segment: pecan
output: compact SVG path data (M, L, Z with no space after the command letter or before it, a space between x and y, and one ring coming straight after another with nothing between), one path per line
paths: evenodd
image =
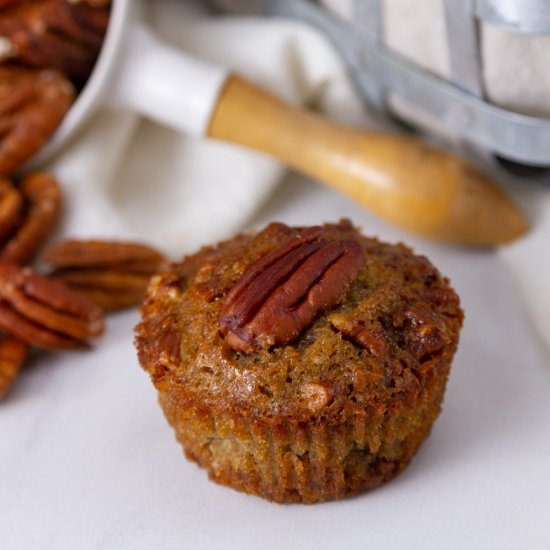
M387 353L389 346L383 331L375 327L367 327L365 320L349 318L343 315L331 315L330 320L333 327L337 330L347 339L352 341L366 349L372 356L382 357Z
M89 3L79 2L75 3L64 0L29 0L18 4L0 14L0 35L12 46L6 49L16 61L32 67L53 69L63 72L79 84L85 81L92 69L100 49L109 19L108 6L94 6Z
M40 71L11 66L0 66L0 174L10 175L42 147L57 127L74 99L74 89L70 82L57 72L42 70Z
M26 358L28 350L28 346L25 342L7 333L4 333L0 335L0 399L4 397L12 386Z
M3 10L13 6L14 5L22 2L24 0L0 0L0 10Z
M85 345L87 340L100 335L104 328L102 311L93 304L84 296L70 289L60 281L51 280L34 272L29 268L21 268L12 264L0 263L0 327L28 344L49 350L69 349Z
M111 311L133 306L141 302L151 276L167 264L167 259L154 248L139 243L125 242L93 241L69 240L50 247L43 256L44 261L54 268L51 276L64 282L72 288L84 294L99 307L105 311Z
M155 270L166 261L165 256L155 249L142 243L93 240L67 240L52 246L44 253L43 258L48 264L58 269L65 268L93 268L118 266L132 272L150 272Z
M101 270L64 271L51 274L54 278L62 281L75 290L86 295L90 300L105 312L109 312L139 305L143 299L150 277L144 274L127 273L113 269Z
M0 250L0 261L12 263L22 264L30 260L52 231L59 216L61 201L61 191L56 181L51 175L44 172L36 172L27 176L20 184L19 190L26 203L26 211L20 224L12 235Z
M357 276L364 263L364 252L359 243L351 239L323 240L324 228L313 227L304 230L252 266L228 293L221 309L219 321L219 330L234 350L247 353L276 344L286 344L298 337L313 321L319 313L337 304Z
M5 237L10 235L18 224L22 213L23 203L23 199L21 193L14 187L10 181L4 178L0 177L0 239L4 239Z
M438 351L451 341L447 333L447 329L444 322L428 304L422 301L418 301L408 307L402 312L394 317L393 321L394 325L403 329L407 345L411 351L419 356L423 355L428 356Z
M447 310L456 309L460 302L457 294L452 288L449 287L445 288L428 288L424 289L423 294L426 301L438 307L443 307L447 315L451 314Z

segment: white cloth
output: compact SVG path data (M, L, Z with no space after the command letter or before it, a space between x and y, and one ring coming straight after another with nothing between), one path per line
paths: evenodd
M52 165L65 189L67 206L61 231L64 236L133 238L148 241L176 258L202 245L227 237L244 227L258 209L271 195L285 171L276 161L263 155L218 142L191 139L138 117L133 113L103 110ZM152 1L153 24L164 39L194 55L236 70L293 102L312 103L332 117L373 127L381 123L359 103L345 75L344 68L330 44L315 31L297 22L241 17L211 18L200 4L181 0ZM547 250L550 234L550 190L542 189L536 193L537 212L530 234L513 245L502 248L502 256L515 270L539 331L550 347L550 255ZM445 75L448 62L443 55L440 0L429 0L420 6L410 0L388 0L387 9L394 23L386 30L392 47L422 61L423 65ZM522 96L525 79L508 79L509 65L502 56L501 70L492 62L490 77L492 83L506 81L506 92L499 95L498 85L488 87L496 98L515 106ZM533 53L524 43L514 46L514 54L520 61ZM491 40L484 47L487 52L503 37L486 34ZM333 0L331 4L346 11L349 3ZM533 202L532 191L521 199L528 204ZM527 108L533 109L533 94L529 94ZM428 19L430 26L421 30Z

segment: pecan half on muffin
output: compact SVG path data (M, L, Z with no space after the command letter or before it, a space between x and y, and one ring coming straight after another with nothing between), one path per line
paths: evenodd
M379 485L403 471L429 432L439 412L463 317L459 300L449 283L425 257L415 255L403 245L390 245L363 236L346 220L339 223L298 229L275 222L256 235L243 235L198 252L152 279L135 333L140 362L158 390L160 403L188 457L207 470L214 481L279 502L315 502L345 497Z

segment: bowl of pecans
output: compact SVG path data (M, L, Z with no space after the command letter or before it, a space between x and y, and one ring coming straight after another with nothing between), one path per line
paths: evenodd
M105 105L137 112L160 123L185 132L203 135L208 124L213 105L227 76L226 69L205 64L162 42L143 22L147 4L138 0L0 0L0 175L8 175L20 169L34 168L42 165L60 150L91 117L99 106Z
M107 73L102 46L118 38L111 30L111 14L127 6L124 1L115 9L111 9L111 0L0 0L0 174L6 176L12 175L38 154L60 142L69 127L76 129L82 119L78 111L88 111L97 98L97 92Z

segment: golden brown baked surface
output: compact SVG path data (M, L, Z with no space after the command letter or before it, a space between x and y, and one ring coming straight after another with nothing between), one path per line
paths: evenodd
M415 255L403 245L389 245L361 235L347 220L323 227L320 233L323 242L355 241L363 250L360 270L348 283L337 303L320 312L287 343L274 343L268 338L255 338L246 352L236 350L219 326L227 296L248 269L305 231L273 223L257 235L243 235L201 251L152 279L142 311L142 320L135 332L140 362L158 390L160 403L187 455L205 468L213 480L279 502L312 502L340 498L377 485L395 476L406 466L430 430L437 417L463 317L456 293L425 257ZM259 332L269 330L265 322Z

